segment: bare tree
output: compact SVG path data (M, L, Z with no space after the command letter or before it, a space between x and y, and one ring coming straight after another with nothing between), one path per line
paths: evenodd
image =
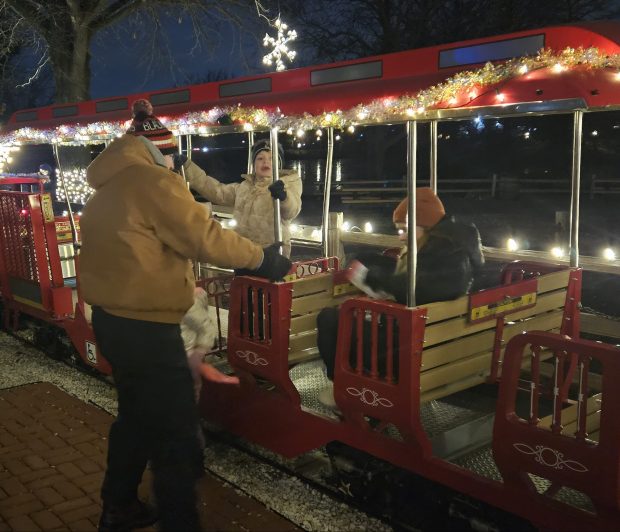
M615 17L620 16L620 4L615 0L504 0L500 2L496 0L349 0L341 2L330 0L288 0L284 12L288 20L300 33L299 46L304 49L299 59L307 64L311 62L354 58L481 37L556 24Z
M197 43L213 35L208 31L220 21L224 21L241 26L248 23L252 14L255 20L257 9L264 11L258 0L8 0L0 0L0 14L11 17L18 31L5 24L1 29L0 41L9 49L19 41L39 45L41 51L34 75L49 62L53 72L56 102L78 101L88 99L90 95L90 48L94 37L105 30L118 27L122 23L147 28L149 37L154 44L160 34L162 15L174 15L180 17L189 17Z

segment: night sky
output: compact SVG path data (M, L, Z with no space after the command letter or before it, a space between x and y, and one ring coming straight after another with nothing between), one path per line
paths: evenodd
M161 36L155 59L151 60L148 30L143 28L145 33L133 32L125 27L107 30L95 37L92 48L92 76L91 95L94 99L144 91L161 89L212 80L206 77L211 73L225 79L265 71L261 63L263 54L262 43L257 43L249 32L243 33L227 24L219 28L219 35L213 36L218 45L204 45L194 49L195 44L190 23L186 18L179 23L177 18L165 17L162 23L165 30ZM263 27L263 33L269 29L267 24L257 19L257 27Z

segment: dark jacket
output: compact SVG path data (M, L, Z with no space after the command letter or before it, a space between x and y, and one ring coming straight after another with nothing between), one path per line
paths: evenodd
M417 260L416 291L416 304L420 305L432 302L455 299L467 293L471 287L475 270L484 264L480 238L477 228L472 224L466 224L455 221L452 216L446 216L425 234L425 242L418 251ZM398 265L395 266L393 259L386 257L376 260L365 261L361 256L359 260L369 268L367 283L374 290L380 289L394 296L397 302L406 305L407 291L406 252L400 256Z

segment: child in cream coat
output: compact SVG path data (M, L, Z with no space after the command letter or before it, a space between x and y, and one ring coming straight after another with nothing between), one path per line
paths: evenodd
M194 303L182 319L181 324L181 333L188 356L188 361L194 381L194 387L197 401L199 399L202 386L203 377L209 381L232 384L239 384L239 378L225 375L211 365L203 362L205 356L213 347L217 338L218 332L217 324L214 318L209 312L208 294L201 288L195 288Z

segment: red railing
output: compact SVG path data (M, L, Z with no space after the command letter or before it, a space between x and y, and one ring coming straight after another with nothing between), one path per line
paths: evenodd
M613 511L620 517L620 418L617 411L620 400L620 349L604 344L542 332L530 332L513 338L509 343L506 352L495 421L493 448L494 457L505 483L516 488L526 488L532 495L537 493L527 472L548 479L550 486L542 496L552 497L562 487L572 488L586 494L591 500L598 514L608 516ZM551 400L551 421L548 427L542 426L540 417L541 403L548 396L541 383L544 379L541 369L540 355L544 351L554 353L550 366L553 370L549 385ZM517 397L523 360L528 355L531 359L531 383L529 389L529 412L516 414ZM601 418L596 441L588 437L588 400L600 402L600 412L590 410L590 414ZM562 422L568 407L577 411L573 429L566 430ZM578 371L574 383L572 374L565 375L564 367L572 357L576 358ZM601 398L592 398L592 381L593 377L600 382ZM572 386L569 398L565 401L562 390ZM592 373L593 366L601 373Z
M345 418L352 420L361 426L367 427L366 417L379 421L373 430L380 431L389 424L395 425L406 440L416 442L425 438L419 416L420 394L420 372L426 313L424 308L409 309L399 304L362 297L345 301L340 310L336 363L334 371L334 389L335 399Z
M14 191L0 191L0 251L2 255L0 277L1 289L4 299L11 305L25 305L54 317L68 316L72 313L70 289L63 286L64 284L55 232L54 218L49 194L43 194Z

